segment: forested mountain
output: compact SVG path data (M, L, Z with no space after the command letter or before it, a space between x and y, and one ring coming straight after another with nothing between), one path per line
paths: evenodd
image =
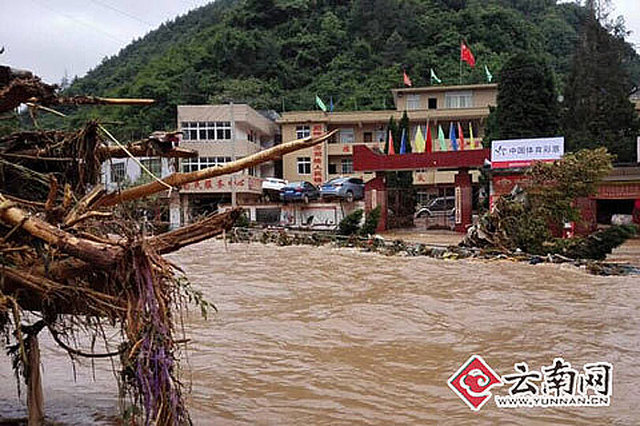
M486 82L485 64L497 78L502 65L515 53L526 51L544 58L556 72L559 87L563 86L578 38L578 30L587 10L575 4L556 4L556 0L218 0L164 25L123 49L117 56L106 59L85 77L74 82L69 90L73 93L126 97L150 97L158 100L160 105L148 108L127 108L102 110L100 115L127 122L126 127L145 133L150 130L175 127L175 104L246 102L255 107L279 110L314 109L315 93L325 99L332 97L337 110L392 108L390 89L401 86L403 68L416 85L428 85L431 67L446 85L459 83L459 45L465 39L478 62L475 68L463 66L462 83ZM626 65L636 82L640 73L640 60L628 45Z

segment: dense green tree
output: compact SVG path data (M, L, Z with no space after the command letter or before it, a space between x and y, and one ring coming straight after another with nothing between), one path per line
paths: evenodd
M626 69L623 65L628 60L626 46L620 34L608 32L597 20L595 7L591 1L591 8L583 19L579 40L572 62L571 69L565 89L563 123L568 149L573 150L603 146L607 147L611 153L617 155L617 161L629 162L634 160L635 140L640 132L640 123L633 105L628 98L634 86Z
M508 61L502 69L498 88L497 107L492 113L495 118L489 121L490 126L488 133L490 139L507 139L557 136L559 131L559 107L552 68L538 56L524 52L515 55Z

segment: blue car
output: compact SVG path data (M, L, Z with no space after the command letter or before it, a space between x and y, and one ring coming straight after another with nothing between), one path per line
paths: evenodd
M364 192L365 184L361 178L351 177L341 177L332 179L321 186L320 191L322 198L341 198L349 202L364 198Z
M293 182L288 184L282 188L280 195L281 200L285 202L290 201L302 201L307 203L311 200L315 200L319 198L320 194L317 188L312 183L305 181Z

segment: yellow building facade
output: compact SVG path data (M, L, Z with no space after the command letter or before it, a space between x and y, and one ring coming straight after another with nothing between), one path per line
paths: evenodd
M470 125L475 139L481 141L484 136L490 106L496 106L497 84L442 86L396 89L392 90L395 110L338 112L304 111L283 113L278 121L284 142L337 129L338 133L329 141L321 145L292 153L283 156L283 177L289 181L308 181L318 185L332 178L340 176L355 176L353 169L353 145L362 144L383 149L387 135L387 126L391 116L398 122L406 110L410 124L410 134L408 140L412 143L419 125L425 133L425 126L430 125L436 151L437 128L442 127L448 142L449 127L452 122L456 128L460 124L468 149L470 140ZM419 203L421 187L422 194L430 197L449 195L447 190L453 191L454 172L427 170L414 171L414 185L419 186ZM372 178L374 174L361 174L365 180ZM477 172L473 178L477 182Z

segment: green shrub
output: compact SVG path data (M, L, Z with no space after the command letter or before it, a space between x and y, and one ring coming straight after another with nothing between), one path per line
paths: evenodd
M352 235L358 233L363 215L363 209L357 209L342 219L339 225L338 232L341 235Z
M360 231L360 235L366 236L375 234L380 219L381 213L381 207L377 205L377 207L370 211L366 216L365 222Z

